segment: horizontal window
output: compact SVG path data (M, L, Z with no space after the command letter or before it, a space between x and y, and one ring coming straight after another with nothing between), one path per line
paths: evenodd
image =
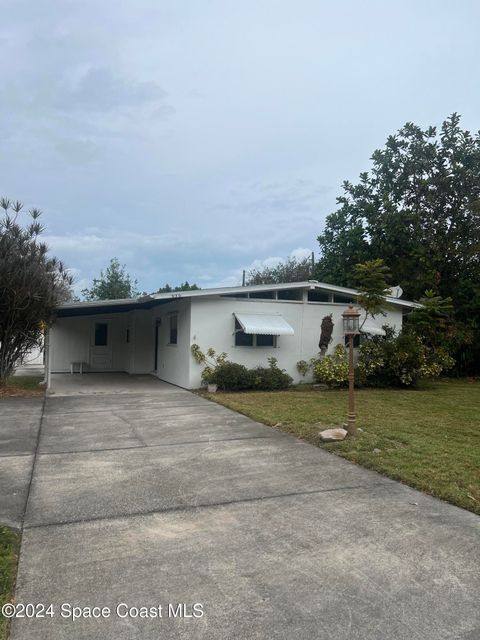
M329 302L330 298L330 294L327 292L316 289L312 290L308 290L308 301L311 302Z
M235 346L265 347L277 347L277 336L273 335L255 334L249 334L245 333L237 319L235 319Z

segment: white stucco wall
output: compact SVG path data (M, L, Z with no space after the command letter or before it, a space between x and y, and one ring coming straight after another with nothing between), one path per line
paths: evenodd
M191 343L197 343L203 351L212 346L218 352L227 352L229 360L251 367L262 365L267 366L267 358L273 356L277 358L279 366L290 374L296 383L307 380L300 375L295 367L299 360L308 360L317 355L321 321L325 315L332 313L334 322L333 339L327 353L331 353L335 345L344 342L341 314L346 308L347 304L321 303L310 303L283 301L271 301L225 298L193 298L191 314ZM275 314L279 312L294 329L295 336L278 336L277 347L245 347L235 346L234 335L234 312ZM376 320L377 327L387 324L400 329L402 325L402 311L392 308L387 311L387 315ZM190 375L188 388L198 388L201 384L201 377L202 366L197 364L190 355Z
M112 349L112 366L110 371L126 371L128 366L128 346L126 342L127 314L112 314L110 315L97 315L76 317L58 318L50 331L50 367L52 373L69 372L71 361L81 361L89 364L90 358L90 348L94 323L103 320L109 320L109 339Z
M190 310L190 299L179 299L152 309L154 327L157 319L161 321L158 338L158 362L156 375L163 380L189 389L191 357L190 353L191 337L190 329L191 325ZM177 312L177 326L178 336L176 345L169 344L170 330L169 315Z
M128 345L128 353L126 371L132 374L141 374L152 373L154 368L154 348L155 332L154 318L151 310L136 310L128 313L127 325L130 331L130 341Z

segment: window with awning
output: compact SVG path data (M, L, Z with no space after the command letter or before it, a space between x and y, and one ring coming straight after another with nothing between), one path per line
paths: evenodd
M254 314L234 313L235 323L235 346L242 346L267 347L275 347L277 344L277 337L281 335L294 335L294 328L279 314Z
M366 321L360 329L361 334L366 334L374 336L385 336L385 330L382 328L371 322Z

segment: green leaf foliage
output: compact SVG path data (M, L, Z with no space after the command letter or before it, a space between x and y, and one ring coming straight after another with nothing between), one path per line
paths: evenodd
M439 130L435 127L422 128L410 122L388 138L384 147L373 152L371 170L361 174L358 183L344 182L342 195L337 199L339 208L327 218L325 229L318 238L322 256L317 264L316 275L318 280L356 287L356 265L381 258L390 268L395 283L403 287L405 298L417 300L429 289L442 298L452 298L458 343L455 353L458 371L480 372L480 134L474 135L460 126L460 115L454 113L446 119Z
M347 349L341 344L336 344L333 354L325 356L317 360L313 364L313 372L315 380L320 383L324 384L331 388L345 386L348 382L349 367Z
M390 272L382 259L378 258L355 265L354 271L354 275L356 286L359 292L357 299L358 303L365 311L365 321L368 316L374 317L382 312L382 310L385 305L385 296L389 294L389 289L386 281L390 278Z
M137 281L131 278L131 276L127 273L125 265L121 265L118 259L114 257L110 261L109 265L104 271L102 270L99 277L94 279L91 288L86 288L81 291L84 298L88 301L118 299L125 299L137 297L140 293L137 289Z
M158 289L157 293L170 293L187 291L200 290L200 288L195 284L190 284L187 280L185 282L173 287L168 284L168 283Z
M53 322L56 305L71 298L72 278L61 262L56 258L49 255L47 245L41 241L40 237L44 229L39 220L41 214L38 209L30 209L28 220L22 225L22 211L23 205L19 202L12 202L7 198L0 198L0 205L4 213L0 220L0 384L4 384L18 363L22 361L32 349L41 346L45 328Z
M246 285L275 284L306 281L313 278L313 267L311 258L298 259L290 257L274 266L267 266L250 270L247 275Z
M453 366L454 361L444 347L433 348L428 346L422 338L414 333L408 331L395 335L394 330L388 327L384 327L387 335L374 337L366 341L360 346L355 375L357 384L362 386L383 387L403 387L416 386L420 379L435 378Z

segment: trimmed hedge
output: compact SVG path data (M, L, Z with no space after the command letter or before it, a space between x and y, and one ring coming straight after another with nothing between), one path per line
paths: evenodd
M253 369L248 369L243 365L227 361L217 366L212 373L211 382L217 385L219 389L223 391L260 390L265 390L267 391L285 389L290 386L293 380L285 371L280 369L275 358L269 358L269 367L257 367Z
M243 365L227 361L217 366L211 376L211 382L217 385L220 390L229 391L238 391L252 388L252 377L249 370Z
M288 388L293 383L293 378L282 370L276 367L258 367L256 368L249 371L251 372L253 388L259 390L279 390Z

